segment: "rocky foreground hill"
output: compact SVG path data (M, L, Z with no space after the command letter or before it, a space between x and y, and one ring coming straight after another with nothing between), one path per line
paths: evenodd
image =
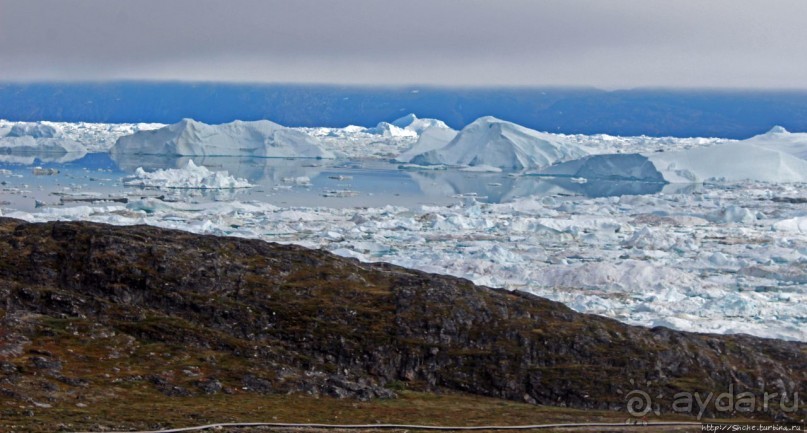
M0 217L0 412L29 406L41 411L68 401L81 407L111 397L125 402L134 389L150 389L178 400L201 395L278 394L297 393L363 400L395 398L400 389L434 392L454 391L543 405L588 409L624 411L631 390L646 392L661 415L671 413L677 392L698 393L698 397L731 393L731 408L710 403L703 411L706 416L804 420L807 404L793 405L793 395L807 396L807 344L735 335L706 335L630 326L602 317L577 313L561 304L523 293L479 287L463 279L420 272L386 264L367 264L315 250L246 239L206 236L144 226L118 227L91 223L61 222L34 224ZM700 409L696 402L688 412L696 416Z

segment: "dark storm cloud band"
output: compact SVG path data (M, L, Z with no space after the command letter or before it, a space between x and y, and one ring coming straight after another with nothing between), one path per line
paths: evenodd
M312 82L365 84L546 85L591 85L605 87L671 86L807 87L807 57L800 55L807 30L801 22L807 15L807 1L680 0L676 1L623 0L518 0L496 1L466 0L420 0L398 1L370 0L167 0L122 1L118 0L0 0L0 80L190 79L197 80Z

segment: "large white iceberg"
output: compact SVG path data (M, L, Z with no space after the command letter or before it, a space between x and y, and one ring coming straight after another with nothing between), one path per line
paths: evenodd
M304 132L282 126L267 120L245 122L239 121L218 125L210 125L190 119L185 119L177 123L154 130L137 132L131 135L120 137L111 150L112 154L168 155L175 156L243 156L279 158L335 158L334 153L323 149L318 139Z
M660 152L648 154L648 158L662 174L665 180L672 183L683 183L700 182L712 179L731 181L751 180L773 182L807 182L807 161L784 151L750 142L741 141L720 143L707 147L671 152Z
M589 156L548 167L539 171L541 175L563 176L589 179L681 183L698 183L709 180L717 180L734 182L747 180L784 183L795 182L807 182L807 160L802 158L807 155L807 134L790 134L782 128L774 128L771 132L741 141L724 141L700 147L666 152L652 152L641 154L606 154Z
M557 162L583 157L587 153L578 145L566 140L563 136L540 132L509 122L488 116L478 119L465 127L445 146L414 155L409 162L420 165L449 165L472 166L486 165L506 170L519 170L544 167Z

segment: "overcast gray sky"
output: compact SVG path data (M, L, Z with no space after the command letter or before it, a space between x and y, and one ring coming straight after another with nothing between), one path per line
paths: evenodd
M371 0L0 0L0 80L50 80L149 79L370 84L533 85L584 85L611 89L655 86L787 88L807 88L807 1L799 0Z

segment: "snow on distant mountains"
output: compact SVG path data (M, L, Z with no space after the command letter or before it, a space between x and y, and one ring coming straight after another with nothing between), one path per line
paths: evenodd
M525 127L489 116L478 119L464 128L449 142L445 146L426 151L413 156L408 162L419 165L440 165L485 166L495 167L505 170L519 170L544 167L563 161L579 158L588 153L579 146L566 140L563 136L535 131ZM437 144L436 140L420 144L425 148Z
M334 158L335 154L323 148L318 140L310 135L266 120L247 122L239 121L218 125L210 125L190 119L185 119L180 122L150 131L142 131L119 138L111 150L112 154L203 156L229 156L317 158Z

